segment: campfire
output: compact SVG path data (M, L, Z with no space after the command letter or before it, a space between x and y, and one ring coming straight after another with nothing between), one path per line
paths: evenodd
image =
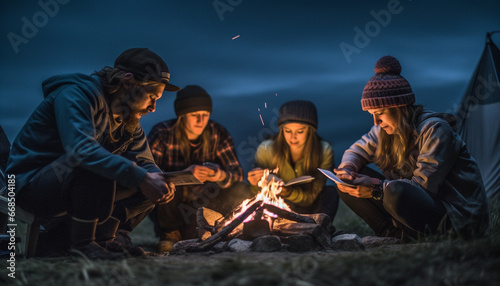
M184 250L191 252L209 250L221 241L229 241L237 238L254 242L258 239L268 237L272 242L279 241L284 245L296 244L295 247L302 251L320 248L327 248L331 246L331 236L335 230L330 217L325 214L298 214L293 212L279 195L283 183L275 181L274 175L267 169L258 184L261 190L254 198L245 201L229 215L225 217L219 213L207 208L199 208L197 212L197 220L198 234L201 241L187 244Z

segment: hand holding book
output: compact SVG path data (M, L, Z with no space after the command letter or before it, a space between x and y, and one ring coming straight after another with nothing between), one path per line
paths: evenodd
M339 178L332 172L324 169L318 168L318 170L322 173L328 178L338 184L354 188L358 187L357 186L344 181Z

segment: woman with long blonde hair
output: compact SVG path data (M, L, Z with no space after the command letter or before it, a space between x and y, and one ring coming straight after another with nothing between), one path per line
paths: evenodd
M484 235L488 227L488 209L485 191L477 163L470 155L464 142L454 131L455 119L452 115L433 112L419 105L414 105L415 97L407 80L400 75L401 67L397 58L386 56L379 59L375 66L375 74L365 86L361 102L363 109L373 115L374 125L369 132L351 146L343 155L342 162L335 171L341 179L350 180L354 187L338 184L340 198L367 223L377 236L401 238L405 240L416 238L431 234L451 234L466 237L475 237ZM364 166L372 162L382 171L383 175Z
M298 177L306 175L314 177L312 182L285 187L282 187L279 194L294 211L300 213L327 213L333 220L336 213L339 200L335 186L326 186L326 177L319 172L318 168L330 170L333 166L334 155L330 144L322 139L317 133L318 121L316 107L311 101L295 100L283 104L280 109L278 122L279 132L273 139L264 141L260 144L256 153L254 162L255 168L248 173L248 180L254 193L259 192L258 181L262 178L265 169L273 170L278 169L276 174L277 180L286 183Z
M157 248L157 252L170 252L174 244L180 240L198 237L196 229L196 210L200 207L204 206L226 215L245 199L250 198L250 193L246 184L242 183L243 177L242 169L236 153L232 137L224 127L210 118L212 111L212 98L202 87L195 85L188 85L177 93L174 107L177 117L157 124L153 128L148 137L153 156L158 166L165 172L190 170L193 174L203 185L177 187L175 198L168 204L157 206L151 215L155 228L156 235L160 238Z

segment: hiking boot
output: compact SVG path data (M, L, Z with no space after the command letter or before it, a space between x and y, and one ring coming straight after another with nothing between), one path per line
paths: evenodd
M70 252L75 255L83 255L90 259L101 259L114 260L119 259L124 257L122 253L117 253L109 251L106 249L102 247L94 241L93 241L89 243L81 246L71 248Z
M122 258L124 254L118 253L114 253L107 250L95 242L95 235L97 224L97 219L93 220L84 220L73 217L71 219L71 247L70 251L74 254L78 254L83 255L90 259L109 259L113 260L115 259Z
M173 249L173 245L179 241L181 240L181 236L180 231L177 230L169 232L160 234L160 240L158 244L157 245L157 252L162 253L169 252Z
M142 248L131 245L131 243L120 243L117 239L117 232L120 224L120 220L114 217L110 217L102 223L97 225L96 232L96 241L99 245L107 250L112 252L128 254L131 256L137 257L146 256L146 252Z
M107 250L113 252L129 254L130 256L137 257L148 256L147 252L143 249L141 247L131 246L125 245L118 242L117 242L115 238L114 240L105 242L99 242L99 245L103 247Z

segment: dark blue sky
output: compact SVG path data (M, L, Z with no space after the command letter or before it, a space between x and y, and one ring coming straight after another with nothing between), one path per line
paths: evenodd
M344 150L371 127L371 117L361 110L359 100L364 86L373 74L373 67L379 57L390 54L398 58L402 65L402 74L410 82L419 103L437 111L453 111L466 87L482 51L486 32L500 29L500 0L459 1L365 1L252 1L248 0L168 1L100 1L54 0L20 1L2 1L0 10L1 32L0 122L12 142L26 120L42 99L41 82L52 75L75 72L90 73L112 63L117 55L125 49L133 47L148 47L164 58L171 70L171 82L180 86L199 83L212 95L214 102L213 118L227 127L233 136L242 163L247 171L252 161L255 147L265 134L275 131L276 116L273 111L286 101L296 99L310 99L317 105L319 114L319 134L334 144L337 165ZM142 123L147 133L156 122L172 118L174 93L165 93L154 113L143 118ZM263 116L264 127L258 114Z

